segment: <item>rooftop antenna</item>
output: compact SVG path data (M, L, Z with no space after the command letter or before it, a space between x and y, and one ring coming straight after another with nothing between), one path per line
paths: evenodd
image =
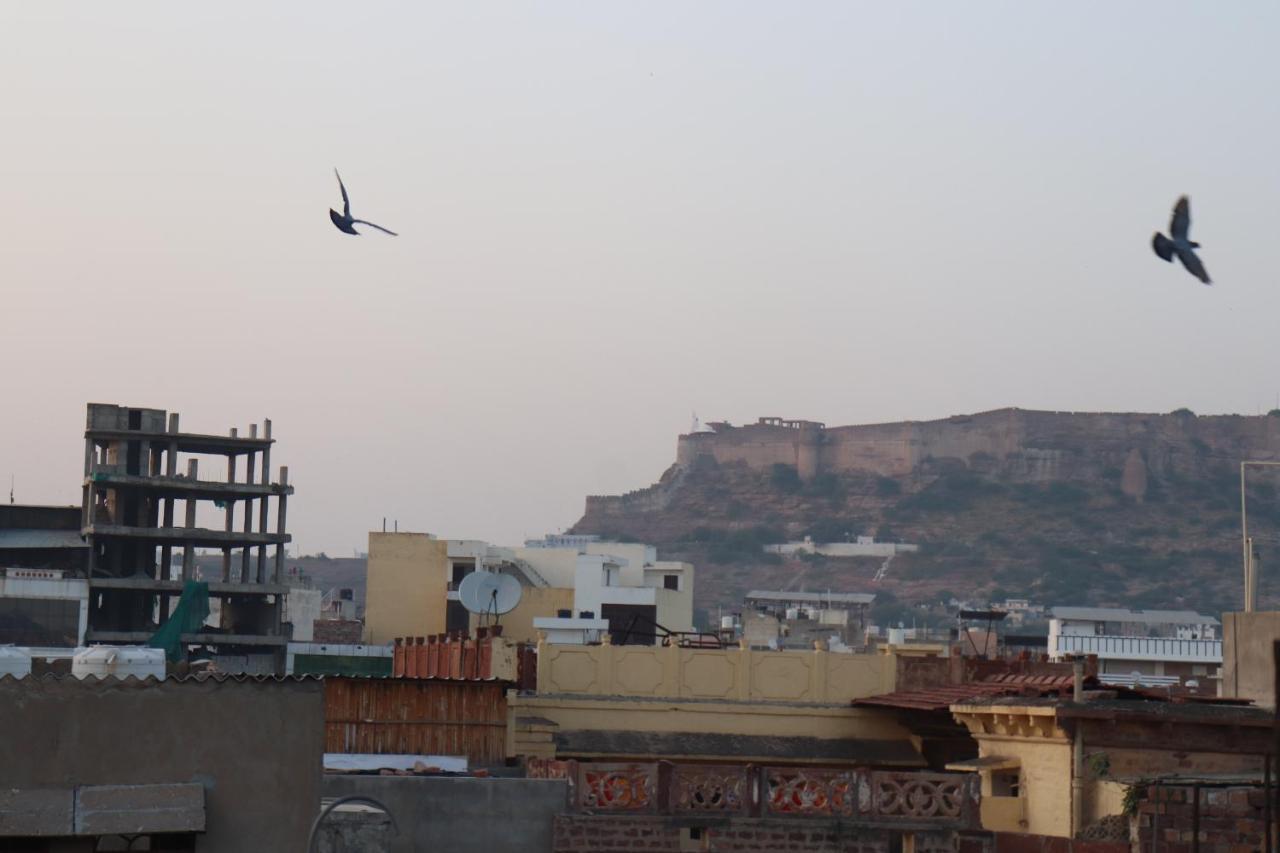
M692 413L692 423L690 433L697 433L700 426L696 411Z
M11 474L11 486L9 498L10 500L10 505L13 505L15 503L14 494L14 475Z

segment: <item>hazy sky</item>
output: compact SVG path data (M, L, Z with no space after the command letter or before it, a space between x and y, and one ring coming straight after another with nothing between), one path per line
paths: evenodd
M298 492L289 519L301 550L349 554L386 515L407 529L508 542L569 526L589 493L617 493L650 484L670 462L691 415L742 422L764 414L846 423L929 418L998 407L1255 413L1277 405L1280 293L1274 274L1280 174L1280 3L758 2L690 3L7 3L0 6L0 474L16 476L18 501L77 503L87 400L180 410L186 429L218 432L269 416ZM1189 193L1212 289L1153 256L1148 242L1181 192ZM354 211L403 235L348 237L332 228L325 209L340 203L333 166L350 188Z

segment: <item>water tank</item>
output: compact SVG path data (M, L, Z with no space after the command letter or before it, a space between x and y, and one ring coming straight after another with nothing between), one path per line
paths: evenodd
M115 646L97 645L76 652L72 662L72 674L77 678L95 677L100 678L126 678L131 676L140 679L151 677L161 679L165 678L165 654L163 649L134 646Z
M799 609L794 607L785 609L785 617L787 621L796 621L799 617Z
M0 646L0 678L9 675L15 678L22 678L31 674L32 667L30 650L24 647L8 646Z
M735 627L735 620L733 616L722 616L720 622L720 626L722 630L733 630Z
M891 645L901 645L905 644L906 636L906 629L899 627L897 628L888 628L888 643Z

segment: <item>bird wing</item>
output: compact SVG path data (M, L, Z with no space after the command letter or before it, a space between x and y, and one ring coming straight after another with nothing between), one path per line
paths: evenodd
M1152 239L1152 246L1155 252L1159 257L1168 262L1172 262L1175 251L1173 242L1160 233L1156 232Z
M332 223L342 232L350 234L358 234L350 224L350 219L339 214L330 207L329 213Z
M1187 249L1179 249L1177 253L1179 259L1184 267L1194 276L1206 285L1212 284L1210 278L1203 264L1193 250Z
M354 219L352 221L353 224L363 224L374 228L392 236L398 236L397 233L376 224L364 220Z
M343 217L350 218L350 206L348 194L336 168L335 169L335 175L339 183L341 192L343 198L344 206Z
M1186 241L1190 225L1189 198L1184 195L1178 199L1172 215L1170 227L1170 236L1176 241Z

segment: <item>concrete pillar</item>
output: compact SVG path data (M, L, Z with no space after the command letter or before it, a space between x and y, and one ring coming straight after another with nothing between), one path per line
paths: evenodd
M227 534L233 532L234 524L235 500L229 495L226 500L224 511L225 517L224 530ZM231 548L228 546L223 548L223 565L222 578L223 582L230 582L231 570ZM227 483L230 485L234 484L237 464L237 455L233 453L228 455ZM238 429L233 427L230 431L231 438L238 437Z
M266 555L267 547L264 543L258 547L257 574L257 583L266 583ZM266 445L262 452L261 485L266 486L270 484L270 445ZM259 514L259 531L265 534L268 530L269 498L265 496L260 499ZM271 440L271 419L264 419L264 439Z
M282 490L278 497L278 509L276 529L277 535L283 537L286 531L286 495L288 484L288 466L280 466L279 484ZM282 541L276 544L274 575L274 583L281 584L284 573L285 543Z
M170 440L165 451L165 476L171 479L177 476L177 457L178 453L176 440ZM174 510L175 498L171 496L163 498L163 527L172 528L174 523ZM172 558L172 547L166 544L161 546L161 575L167 578ZM171 434L178 434L179 415L175 413L170 413L167 432Z
M188 542L184 547L182 578L184 582L193 579L194 575L195 561L194 547ZM189 496L185 501L185 526L188 530L196 527L196 500ZM198 476L198 459L189 459L188 464L188 479L194 481ZM167 562L162 571L162 577L168 580L169 567Z
M810 676L810 696L809 701L818 702L823 702L827 701L829 654L826 641L820 639L813 642L814 650Z
M251 546L247 545L242 549L242 559L240 577L240 583L250 583L250 560ZM253 532L253 498L247 498L243 501L245 505L244 526L244 533L249 534ZM246 484L253 484L255 479L256 451L250 450L246 455L247 464L246 479ZM257 438L257 425L253 424L250 428L250 438Z

